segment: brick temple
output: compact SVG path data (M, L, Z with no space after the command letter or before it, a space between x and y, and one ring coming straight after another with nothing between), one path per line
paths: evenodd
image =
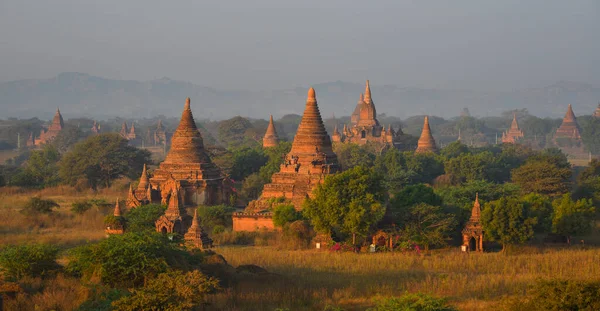
M394 145L397 134L392 128L390 124L387 130L381 125L377 119L376 107L372 98L369 81L367 79L364 94L361 93L356 107L351 117L351 127L345 126L341 134L336 125L331 138L333 142L340 143L353 143L363 145L369 142L382 143L380 144Z
M513 119L510 128L502 134L502 143L514 143L512 144L519 142L524 136L523 132L519 129L519 127L516 116L516 113L513 113Z
M279 138L274 125L273 117L271 114L269 124L265 133L265 135L263 139L263 148L268 148L277 146L279 142Z
M136 189L130 188L126 207L134 207L149 203L171 204L171 198L176 198L183 207L203 205L215 205L229 202L229 197L232 192L231 182L222 175L220 170L211 160L204 148L203 139L195 123L190 106L189 97L186 101L180 122L171 139L171 147L165 159L153 173L151 178L144 167L140 181Z
M31 132L26 143L27 147L33 147L45 144L50 142L55 139L58 134L63 130L64 126L64 121L59 109L58 108L53 118L52 122L47 129L42 129L38 138L36 138Z
M478 198L478 194L476 194L475 202L472 209L472 213L470 218L462 232L463 238L463 247L468 251L472 251L483 252L483 236L484 232L482 223L481 222L481 209L480 204Z
M429 123L429 119L427 115L424 118L424 123L421 135L418 141L417 149L416 149L415 153L437 152L437 149L435 141L432 135Z
M272 176L271 183L265 185L261 195L257 200L250 202L244 212L233 214L234 231L254 231L260 228L274 229L270 213L273 199L281 199L294 205L297 210L301 210L303 201L311 195L314 188L319 184L323 182L326 176L337 173L339 169L337 157L332 148L332 143L323 123L318 106L314 89L309 88L305 109L290 151L285 157L284 162L280 167L279 171Z

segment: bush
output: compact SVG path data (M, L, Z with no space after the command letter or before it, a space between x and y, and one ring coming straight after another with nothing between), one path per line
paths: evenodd
M23 207L21 213L28 215L43 214L52 214L54 207L61 207L55 201L48 199L43 199L40 197L32 197Z
M162 205L154 204L148 204L131 209L126 215L126 219L128 224L128 231L132 232L153 231L155 230L155 222L160 216L164 214L166 207Z
M185 273L180 271L171 271L159 274L155 279L151 279L144 287L133 291L131 295L121 298L113 303L114 310L121 311L148 310L197 310L204 302L207 295L215 292L219 289L218 280L214 278L205 276L200 272L197 270Z
M509 305L509 310L549 311L572 310L600 310L600 282L567 281L559 280L540 280L526 293L525 297L512 301Z
M232 220L231 216L235 208L223 205L218 205L214 206L202 206L198 208L198 216L200 217L202 226L208 230L216 226L231 227L232 225Z
M447 305L445 300L427 295L418 293L419 294L407 294L400 297L396 297L380 300L375 307L367 310L374 311L456 311L457 309L451 306Z
M303 219L301 212L297 211L292 204L282 204L278 205L274 208L273 215L273 222L275 226L279 227L283 227L292 222Z
M83 201L79 201L73 202L71 209L72 212L80 215L91 209L93 205L92 204L91 202L86 200L81 200Z
M5 275L10 278L19 279L25 276L36 276L45 275L46 273L59 267L56 260L59 249L53 246L45 244L32 244L30 245L24 245L8 246L0 251L0 266Z
M196 260L199 264L199 260L192 258L186 253L170 244L164 235L156 233L144 232L134 233L130 232L122 235L112 235L108 238L98 243L79 247L71 251L69 263L66 268L70 273L84 277L99 276L103 283L112 286L137 286L143 284L146 279L166 271L170 267L188 268Z

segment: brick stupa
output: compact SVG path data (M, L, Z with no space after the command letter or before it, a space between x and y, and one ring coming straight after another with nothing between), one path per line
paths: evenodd
M505 143L516 143L524 137L523 133L519 128L516 116L516 113L513 113L513 119L510 128L502 134L502 142Z
M154 203L167 204L174 190L177 189L178 197L182 206L212 205L225 203L229 202L229 196L232 190L229 179L222 176L221 171L211 160L205 151L202 137L195 123L190 106L190 99L187 98L179 125L171 138L171 147L165 159L154 172L148 183L143 182L146 177L143 173L137 189L133 191L139 201L145 200ZM145 190L146 197L142 196Z
M418 145L416 151L418 153L432 152L436 152L437 150L436 144L434 139L431 133L428 116L424 116L424 123L421 135L418 141Z
M40 145L48 143L52 141L61 132L64 127L64 121L59 109L58 108L53 118L52 122L47 129L42 129L38 138L35 138L31 132L30 137L27 142L27 145L31 147Z
M269 124L266 131L265 135L263 139L263 148L268 148L277 146L279 141L279 138L274 125L273 117L271 114Z
M339 169L337 157L332 148L332 143L323 123L318 107L314 89L310 87L305 109L290 151L285 157L284 162L280 167L280 171L274 174L271 179L271 183L265 185L259 199L251 202L243 213L235 213L233 218L235 231L250 231L259 227L273 228L272 222L269 211L273 199L281 198L288 202L292 203L297 210L301 210L303 201L311 195L314 188L319 184L323 182L326 176L337 173Z
M195 209L194 214L191 225L186 233L185 232L184 239L187 246L191 248L198 248L202 249L211 248L213 241L204 230L201 225L197 213L197 209Z
M568 109L561 125L557 130L555 134L555 139L565 139L565 138L574 140L578 141L581 139L579 127L576 120L571 104L569 104Z

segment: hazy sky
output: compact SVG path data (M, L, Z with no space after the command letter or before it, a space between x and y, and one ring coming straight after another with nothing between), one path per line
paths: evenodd
M112 0L95 1L73 0L0 0L0 81L30 78L47 78L66 71L77 71L111 78L145 80L167 77L222 89L264 89L287 88L337 80L361 82L368 78L379 84L425 87L498 90L544 86L560 80L587 82L600 86L600 1L557 0L445 1L383 1L351 0L331 1L239 0L186 1Z

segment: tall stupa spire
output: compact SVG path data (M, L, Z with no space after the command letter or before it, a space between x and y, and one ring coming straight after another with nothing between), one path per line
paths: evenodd
M193 117L190 105L190 99L189 96L186 100L179 125L173 135L171 141L171 148L164 161L164 163L205 163L210 162L210 158L206 154L204 150L203 140Z
M366 80L366 83L364 97L364 102L368 104L371 104L372 102L371 96L371 92L369 80Z
M424 116L424 123L421 135L418 141L418 146L416 150L417 153L428 152L436 152L437 150L436 144L434 139L431 133L428 116Z
M315 91L311 86L308 92L306 103L305 110L292 145L290 154L309 154L312 156L316 150L330 155L334 155L330 138L323 123L317 103Z
M265 135L263 139L263 148L276 147L279 141L279 138L274 125L273 117L271 114L269 124L266 131Z

